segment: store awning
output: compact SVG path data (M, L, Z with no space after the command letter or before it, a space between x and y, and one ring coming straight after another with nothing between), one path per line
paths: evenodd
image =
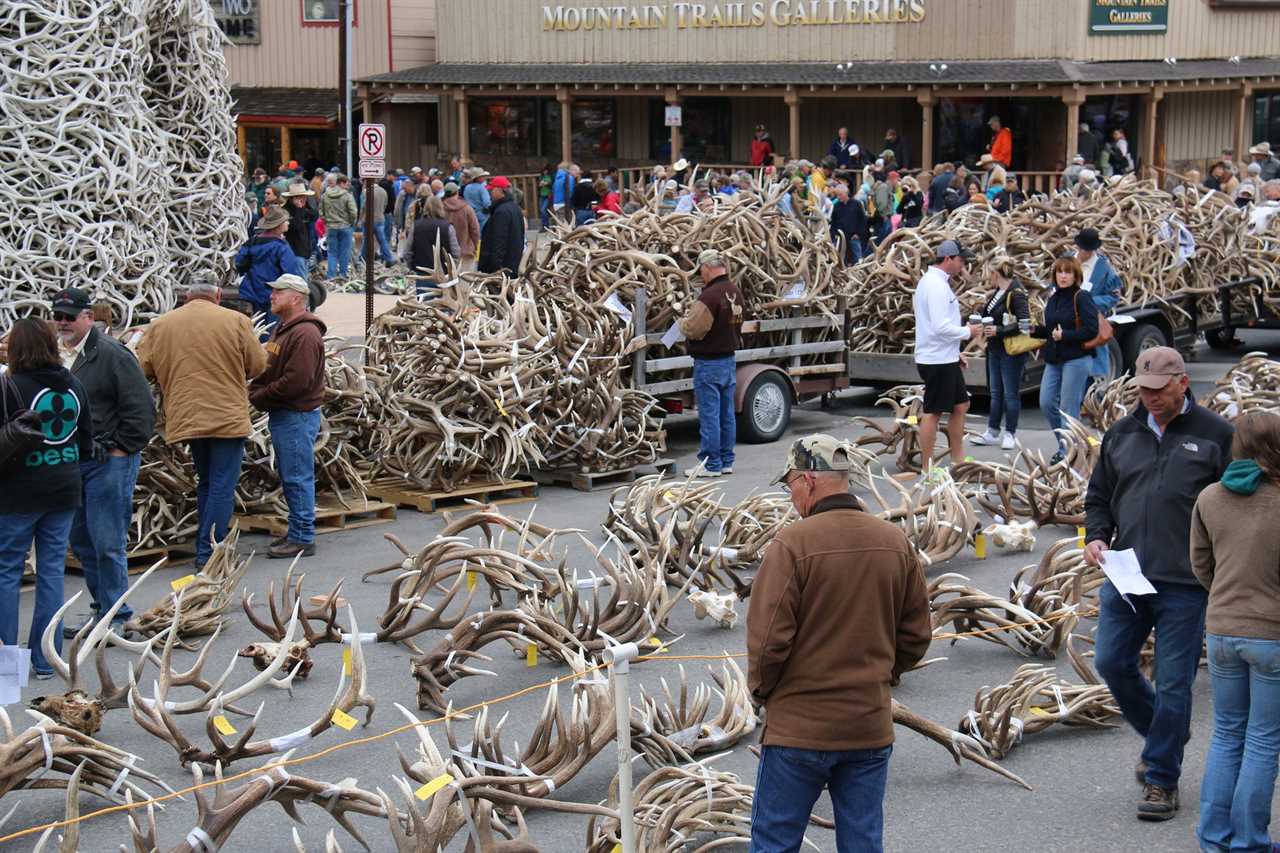
M241 122L327 126L334 123L339 112L338 93L334 89L253 87L232 87L233 111Z
M828 86L855 85L871 86L1042 85L1178 81L1205 79L1240 79L1280 75L1280 58L1204 60L1181 62L1080 62L1065 60L940 61L935 62L763 63L625 63L585 64L439 63L363 78L358 82L371 85L442 86L583 85L657 85Z

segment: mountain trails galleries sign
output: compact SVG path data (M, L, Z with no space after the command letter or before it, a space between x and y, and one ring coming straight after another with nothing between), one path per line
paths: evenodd
M567 32L611 30L702 29L726 29L746 27L904 23L918 23L926 17L926 0L744 0L744 2L678 2L632 5L596 5L584 6L544 5L542 9L543 30Z

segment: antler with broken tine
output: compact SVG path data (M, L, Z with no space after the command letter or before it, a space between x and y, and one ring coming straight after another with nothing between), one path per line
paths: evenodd
M182 620L183 637L205 636L213 633L225 623L224 613L232 601L234 590L244 575L252 555L240 559L237 553L239 526L234 524L225 539L215 545L211 556L201 571L183 588L181 597L171 594L165 596L144 613L136 614L125 626L127 630L134 630L148 637L156 636L173 624L173 612L180 599L185 610Z
M196 825L188 834L185 841L172 849L170 853L204 853L222 848L241 821L256 807L272 801L280 804L293 821L303 823L297 806L310 801L327 811L339 825L368 851L369 845L350 820L352 814L386 818L388 812L380 796L356 787L355 779L346 779L335 785L290 774L283 765L292 755L291 751L263 766L261 773L232 790L227 790L220 765L214 765L215 781L212 800L201 787L204 783L204 775L199 763L192 766L198 817ZM143 825L131 810L129 819L132 838L137 853L152 853L159 850L153 804L147 803L147 816ZM393 807L390 812L394 824L396 812ZM265 844L253 845L265 850Z
M1025 603L1012 601L988 594L969 585L968 578L958 574L948 573L937 577L929 584L929 595L932 612L935 638L949 626L957 633L970 633L978 639L1006 646L1024 656L1055 657L1058 649L1078 618L1076 605L1049 590L1025 598ZM953 637L952 644L959 640Z
M143 699L134 684L129 697L134 719L148 732L169 743L175 748L183 765L194 762L229 765L236 760L282 752L313 739L331 727L338 713L348 714L358 706L366 709L364 725L369 725L377 701L367 693L367 672L353 612L349 606L348 612L353 628L351 648L351 674L348 682L345 670L340 677L334 698L324 713L308 727L268 740L252 740L266 703L261 703L243 732L229 731L238 737L228 743L219 727L228 723L222 716L229 702L242 698L267 683L283 665L287 657L289 640L281 644L281 651L268 667L244 685L224 695L205 696L194 710L206 710L206 732L212 746L209 750L199 747L175 725L167 695L171 683L166 679L170 672L166 663L151 700ZM296 629L296 610L285 637L291 637ZM166 647L166 660L171 649Z
M17 789L64 789L69 782L59 776L70 777L80 764L84 764L78 783L83 790L116 803L124 802L122 792L134 792L141 796L148 796L136 782L147 782L167 791L173 791L160 778L138 766L139 757L104 743L35 711L26 711L35 721L34 725L16 734L7 712L0 706L0 797Z
M708 670L717 686L713 688L700 681L690 697L684 666L679 665L680 685L678 702L673 696L665 678L661 679L663 698L661 702L642 689L641 694L642 710L638 712L647 726L682 748L691 756L724 750L755 731L758 719L750 698L746 678L734 660L728 659L723 662L719 673L709 666ZM719 710L709 718L713 693L720 698ZM649 764L657 766L667 762L651 760Z
M269 584L267 602L271 623L267 624L253 612L253 594L246 589L242 593L242 606L251 624L276 643L283 641L287 625L286 616L295 610L296 606L303 635L302 640L311 648L327 643L342 643L345 630L338 622L338 612L341 590L346 578L338 581L322 601L311 607L305 606L302 588L306 573L294 575L298 557L287 568L277 605L274 581ZM312 626L312 622L317 622L319 627Z
M951 753L958 767L962 759L971 761L1016 783L1028 790L1032 790L1031 786L1023 779L1000 765L992 758L988 743L979 737L953 730L915 713L897 700L892 700L892 713L894 723L908 728L944 746ZM1002 752L995 757L1004 757Z
M128 687L116 685L106 661L106 646L115 645L139 656L136 664L131 666L131 676L136 682L148 660L155 661L153 646L159 637L153 637L145 642L134 642L123 639L111 630L112 621L129 597L166 559L162 558L134 581L100 619L85 624L68 643L65 660L56 648L56 635L61 629L61 619L84 592L77 592L54 615L41 638L41 646L46 658L68 688L62 696L37 696L32 702L32 707L86 734L94 734L100 727L102 714L107 710L126 707ZM83 677L91 656L93 656L99 679L99 687L96 694L89 691Z

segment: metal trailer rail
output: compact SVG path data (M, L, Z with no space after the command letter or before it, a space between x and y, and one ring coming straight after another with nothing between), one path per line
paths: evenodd
M848 339L852 325L843 296L837 302L837 317L800 313L801 308L793 308L794 317L745 321L741 331L745 344L757 333L790 331L789 344L753 347L747 345L735 352L736 376L735 410L739 416L739 430L744 441L760 443L774 441L788 429L792 404L817 397L825 397L848 385ZM643 288L636 293L632 319L634 336L645 340L647 346L632 355L632 387L648 392L660 400L668 412L676 413L695 406L692 378L663 379L656 375L693 367L693 357L685 355L655 357L649 354L649 347L660 343L664 334L646 329L647 292ZM836 330L836 339L819 341L806 340L806 332L815 329ZM802 365L803 356L829 355L822 363Z

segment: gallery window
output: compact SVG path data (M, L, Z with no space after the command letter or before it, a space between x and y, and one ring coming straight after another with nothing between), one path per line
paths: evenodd
M303 26L331 26L335 27L339 25L339 0L299 0L301 9L301 22ZM359 0L349 0L353 27L359 25Z
M1263 94L1255 96L1254 102L1254 116L1252 144L1256 144L1266 141L1271 142L1273 146L1280 145L1280 94Z

